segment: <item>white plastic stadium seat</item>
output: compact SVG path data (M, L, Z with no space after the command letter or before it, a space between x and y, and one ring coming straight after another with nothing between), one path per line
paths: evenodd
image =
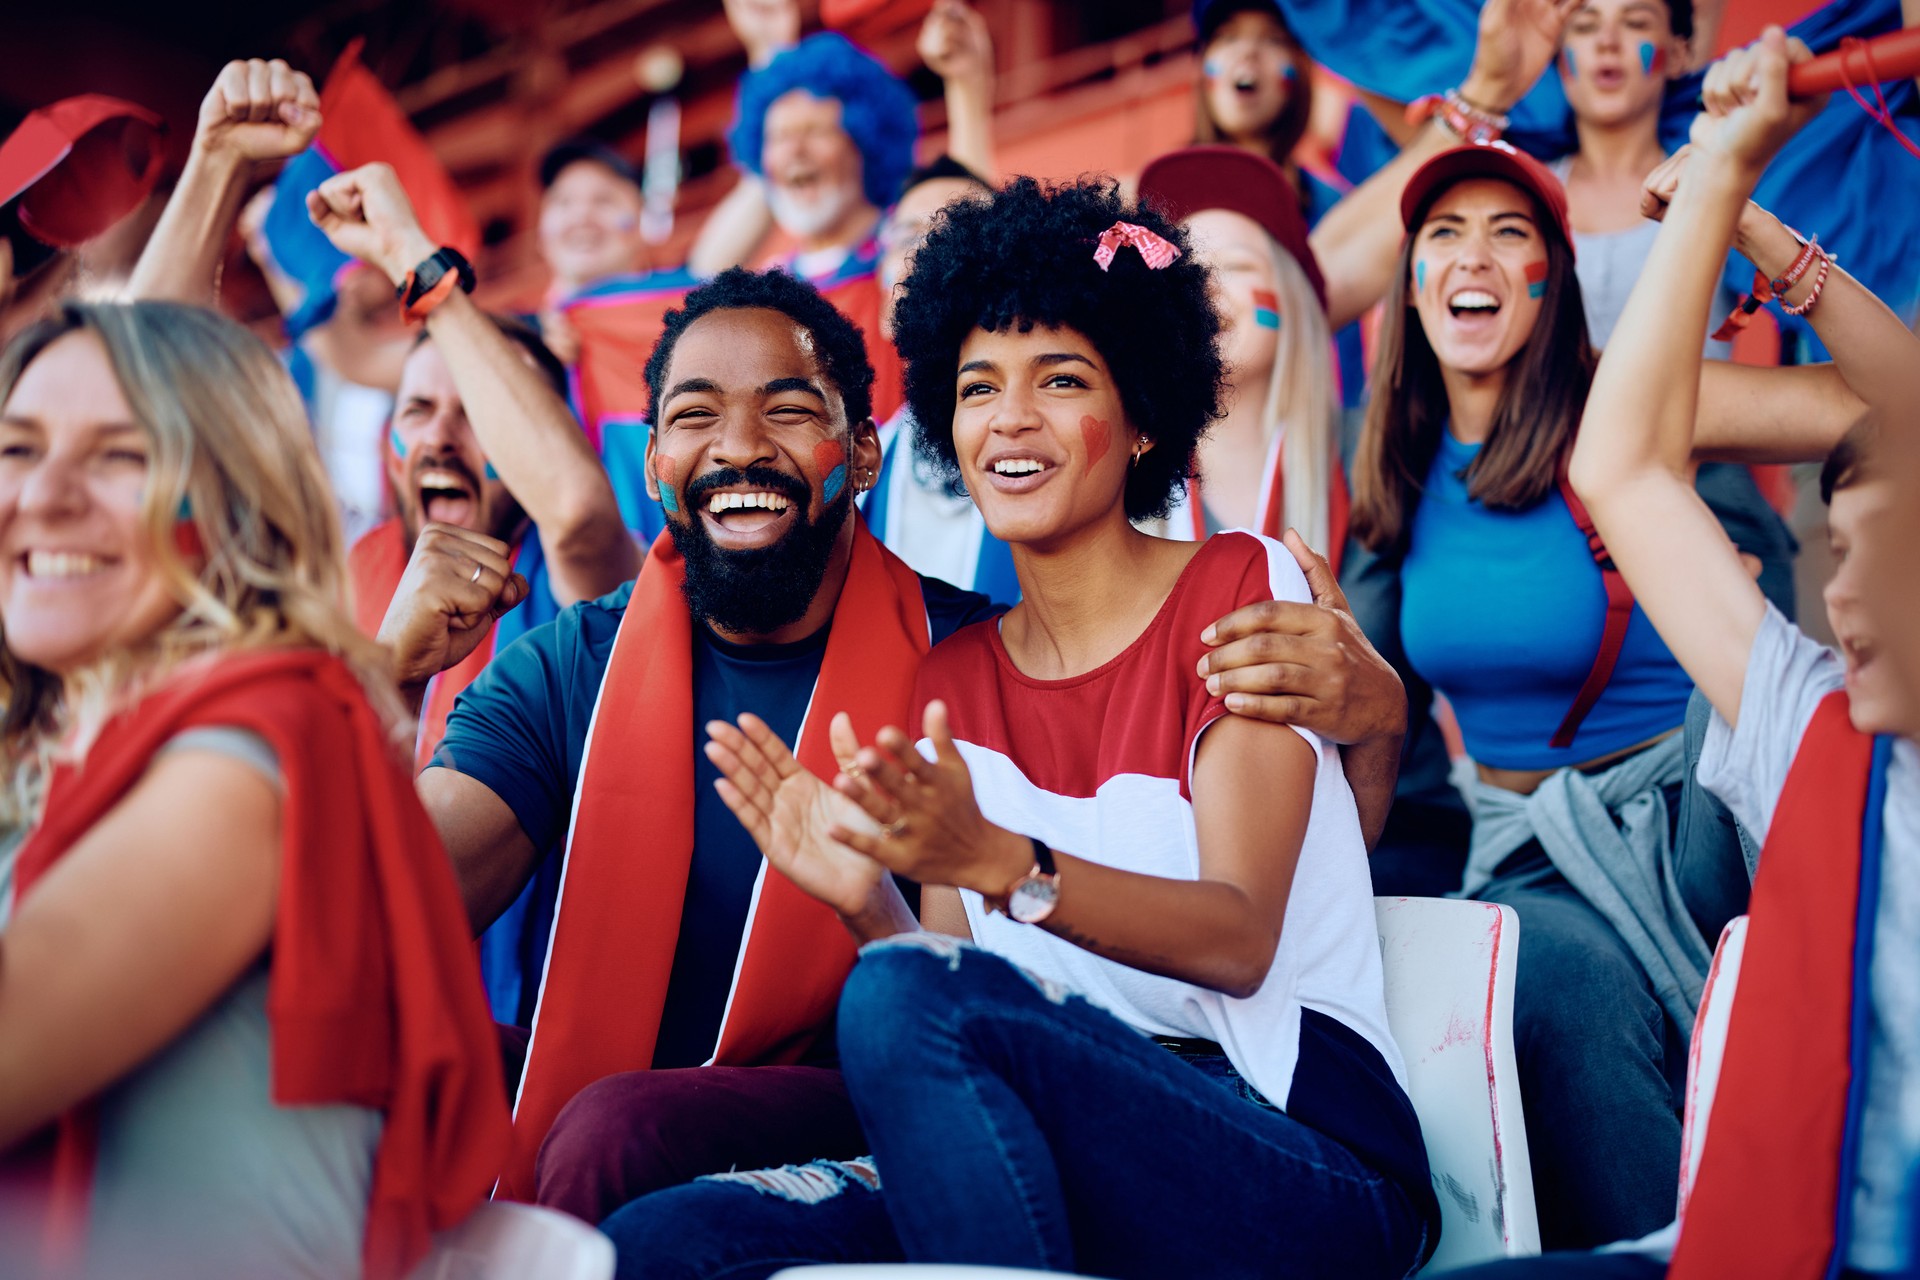
M593 1227L558 1211L516 1203L494 1201L483 1203L465 1222L440 1234L431 1253L410 1273L409 1280L590 1280L612 1280L616 1259L612 1242Z
M1441 1241L1428 1269L1436 1271L1492 1259L1539 1253L1539 1233L1512 1037L1512 1009L1519 926L1513 910L1496 904L1432 898L1377 898L1376 905L1389 1025L1406 1065L1410 1098L1420 1120L1443 1222Z
M1749 919L1745 915L1734 918L1722 931L1701 996L1691 1042L1682 1139L1683 1143L1678 1208L1681 1215L1698 1171L1724 1054Z

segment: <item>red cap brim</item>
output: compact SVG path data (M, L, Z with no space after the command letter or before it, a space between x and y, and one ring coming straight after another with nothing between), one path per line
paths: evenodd
M1271 161L1235 146L1211 145L1186 148L1156 158L1140 173L1138 194L1175 221L1209 209L1223 209L1242 214L1260 225L1300 266L1324 310L1328 302L1325 279L1309 241L1309 231L1296 189L1283 171Z
M165 125L159 116L137 105L102 95L89 94L63 100L31 113L0 147L0 205L19 198L19 223L30 235L52 246L74 247L101 234L141 204L158 180L162 157L157 140Z
M1493 178L1511 183L1532 195L1554 225L1571 253L1574 247L1566 195L1560 181L1541 162L1503 142L1464 145L1439 153L1420 167L1408 180L1399 202L1404 227L1410 232L1417 229L1430 206L1446 189L1468 178Z

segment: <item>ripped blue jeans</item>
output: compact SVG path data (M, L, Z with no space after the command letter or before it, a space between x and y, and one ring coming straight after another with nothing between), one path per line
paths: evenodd
M617 1245L621 1280L745 1280L804 1263L903 1261L984 1264L1122 1277L1404 1277L1423 1254L1424 1222L1401 1190L1337 1143L1281 1112L1237 1075L1224 1057L1179 1057L1096 1006L1037 980L991 952L935 935L915 935L867 947L845 986L838 1021L844 1076L874 1154L873 1161L833 1162L713 1176L633 1200L601 1225Z

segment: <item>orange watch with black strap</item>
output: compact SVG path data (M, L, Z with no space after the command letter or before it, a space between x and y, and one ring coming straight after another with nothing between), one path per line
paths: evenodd
M467 259L455 249L443 245L413 269L396 289L396 295L400 301L403 319L409 322L421 322L442 302L456 290L471 293L477 282L476 272Z

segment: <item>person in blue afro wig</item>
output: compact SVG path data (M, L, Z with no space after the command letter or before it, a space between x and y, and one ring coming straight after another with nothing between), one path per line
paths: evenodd
M767 66L744 76L739 89L736 120L728 138L736 162L757 176L762 174L766 113L774 103L796 89L818 98L840 101L841 123L863 159L862 184L866 201L879 210L891 205L913 166L913 150L918 134L917 103L913 93L878 60L836 33L816 33L777 55Z

